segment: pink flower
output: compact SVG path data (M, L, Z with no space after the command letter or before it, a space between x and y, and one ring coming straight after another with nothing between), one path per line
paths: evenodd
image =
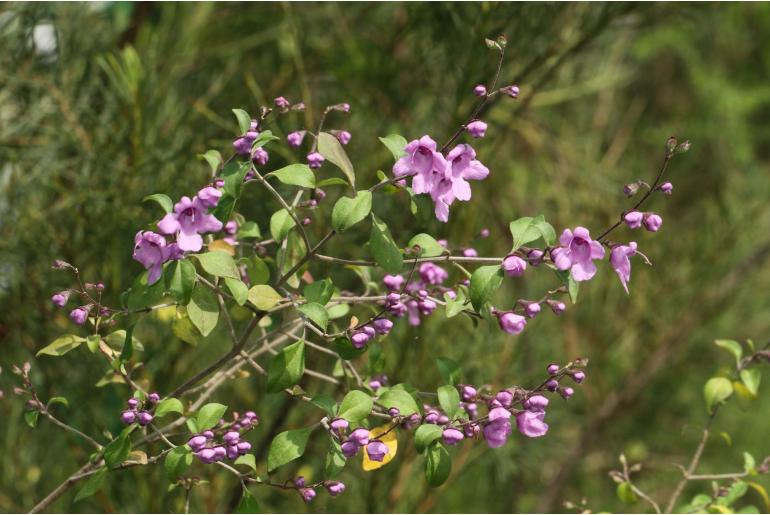
M629 228L633 229L640 228L644 214L640 212L635 210L629 212L625 214L624 218L624 222L626 223Z
M449 207L455 200L466 201L471 199L471 188L468 180L484 180L489 174L489 169L476 159L476 153L470 145L464 144L459 144L452 149L446 157L447 169L443 176L434 181L432 188L429 192L435 203L435 215L439 221L448 222Z
M611 265L618 275L627 295L629 292L627 285L630 279L631 267L630 258L638 254L649 264L649 260L637 250L637 243L631 242L627 245L617 245L611 250L610 261Z
M516 416L517 427L520 433L530 438L539 437L545 435L549 427L544 421L545 411L527 411L529 410L520 412Z
M557 269L562 270L570 269L572 277L575 281L585 281L591 279L598 270L592 260L604 258L605 252L601 244L597 241L591 239L588 229L581 227L577 227L574 232L566 228L559 239L562 246L552 250L552 256Z
M184 195L174 207L174 212L167 214L157 225L161 232L165 234L176 234L178 246L182 251L189 251L196 252L201 250L203 242L201 233L215 232L221 230L223 225L216 217L207 213L207 209L204 204L197 196L192 199Z
M501 329L507 333L516 335L521 333L524 329L526 325L526 318L523 317L512 312L507 312L503 313L498 313L498 321Z
M498 407L491 410L488 417L489 423L483 428L483 433L489 447L494 448L500 447L506 443L507 437L511 434L512 430L510 421L511 413L505 408Z
M505 272L507 276L513 276L517 277L522 276L527 267L527 262L519 256L514 255L510 255L503 260L502 267Z
M484 137L487 128L487 124L480 120L475 120L470 123L467 126L468 133L474 138L480 138Z

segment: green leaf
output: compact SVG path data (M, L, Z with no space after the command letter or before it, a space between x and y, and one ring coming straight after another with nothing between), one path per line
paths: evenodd
M491 265L489 266L482 266L475 270L471 276L469 294L472 305L478 311L492 296L501 285L503 281L503 273L501 267L497 265Z
M282 209L272 214L270 221L270 230L271 234L276 241L280 243L284 240L291 230L296 224L294 220L286 209Z
M247 467L251 469L256 473L256 460L254 454L246 454L239 457L235 460L234 465L242 465Z
M107 445L104 449L104 459L107 466L111 468L116 466L125 461L131 449L130 432L124 430L121 434Z
M175 413L184 414L184 408L182 403L179 399L171 397L163 400L158 404L155 410L155 417L161 417L169 413Z
M320 305L324 306L328 303L332 296L334 291L334 285L330 279L326 278L325 279L308 284L303 290L303 294L308 301L320 304Z
M449 358L443 357L436 358L436 363L443 380L448 384L455 385L459 383L461 375L461 370L459 365L454 361Z
M317 182L316 185L317 188L321 188L329 186L338 185L347 186L348 182L340 178L333 177L331 178L327 178Z
M278 354L274 356L269 364L267 374L267 392L275 393L297 384L304 373L305 367L305 345L304 340L300 340L283 348Z
M408 145L407 140L403 136L396 134L391 134L385 137L379 137L379 139L388 149L396 160L406 155L405 147Z
M298 186L306 188L315 188L316 185L315 176L309 166L305 164L292 164L285 167L281 168L266 175L266 177L274 176L275 177L284 184Z
M373 400L369 394L359 390L352 390L344 397L340 405L338 416L347 420L353 424L357 423L368 417L372 410L373 406Z
M727 351L732 354L736 360L736 364L739 364L743 354L743 350L741 345L737 341L724 339L718 339L713 343L719 347Z
M168 279L168 290L180 304L188 304L192 291L197 279L195 267L188 258L172 262L166 275Z
M232 109L232 113L233 112L238 122L240 133L244 134L250 130L251 117L245 110L239 109Z
M232 215L236 200L236 198L226 193L221 196L217 205L211 213L224 224L229 221Z
M142 200L142 202L153 201L159 204L166 213L169 213L173 211L173 202L170 197L164 194L160 194L145 196Z
M26 411L24 414L24 419L28 426L34 429L37 425L39 417L39 411Z
M733 394L733 387L731 383L728 379L721 377L713 377L706 382L704 389L704 395L709 413L714 413L714 408L721 404Z
M570 270L561 271L557 270L554 270L556 274L567 288L570 297L570 301L574 304L578 301L577 300L579 292L579 287L580 283L574 280L571 274Z
M121 363L125 363L129 361L133 355L134 349L134 345L133 332L136 322L129 326L126 332L122 347L121 352L119 359Z
M360 356L366 352L366 347L360 349L353 346L351 341L347 336L342 336L335 339L332 344L335 352L340 355L341 358L345 360L351 360Z
M243 283L240 279L225 278L225 283L228 289L231 293L236 302L241 306L245 304L248 299L248 293L249 289L247 285Z
M241 500L235 510L235 514L247 514L260 513L260 509L255 497L251 493L248 489L244 488Z
M396 273L400 272L403 265L403 257L401 251L398 247L393 239L388 226L372 212L372 227L369 241L371 250L378 264L387 272L392 273Z
M414 398L405 390L392 387L381 395L376 402L387 409L394 407L397 408L402 416L408 416L415 413L421 413L417 404Z
M755 468L756 464L755 458L749 453L748 452L744 452L743 454L744 458L744 471L748 473L749 473Z
M255 238L261 238L261 231L257 223L251 221L247 221L241 225L238 230L237 237L238 239Z
M276 141L280 139L276 136L269 130L265 130L260 132L258 136L252 145L252 151L256 149L264 146L271 141Z
M204 160L208 163L210 167L212 172L212 176L216 174L223 161L222 157L219 151L211 149L213 150L209 150L203 154L199 154L197 157Z
M318 303L310 302L297 307L297 310L304 314L320 328L325 331L328 324L328 313L324 307L324 306Z
M743 481L737 481L728 488L726 495L718 498L717 503L723 506L731 506L748 492L749 485Z
M100 340L100 336L98 335L88 335L86 339L86 343L88 348L91 353L95 353L98 349Z
M441 408L450 419L454 419L455 416L460 409L459 402L460 404L460 399L459 394L455 386L449 385L438 387L438 398Z
M278 434L272 441L268 452L267 465L268 473L302 456L305 451L306 445L313 427L299 429L286 431Z
M240 198L244 183L244 180L251 168L250 162L243 162L231 161L223 168L221 175L224 180L223 190L226 196L235 199Z
M164 297L166 288L165 283L162 277L150 286L147 282L148 278L148 272L146 271L139 275L126 293L126 297L125 304L128 309L134 310L154 305L158 303ZM165 276L165 268L163 274Z
M219 305L216 297L214 293L206 287L199 284L195 286L192 293L190 302L187 306L187 313L190 319L195 326L204 337L209 335L216 326L219 318Z
M200 432L210 429L218 424L227 410L227 406L217 403L209 403L199 408L196 418L196 425L199 433Z
M427 448L431 444L442 437L443 433L443 429L439 426L434 424L421 424L415 432L414 437L415 446L418 453L423 453Z
M323 410L328 416L332 417L335 415L337 404L335 400L330 395L321 393L315 396L311 399L311 403Z
M142 343L133 335L133 330L129 331L119 329L105 336L104 339L108 346L114 349L123 349L130 338L134 350L140 351L144 350Z
M218 277L227 277L235 279L241 279L237 267L231 255L223 251L214 251L195 255L204 270L211 275Z
M344 467L347 461L341 450L340 444L336 441L332 439L330 442L330 448L327 454L325 464L325 472L327 478L331 478L337 475Z
M248 294L248 300L256 307L261 310L269 310L281 301L283 298L280 294L271 287L267 285L256 285L249 289Z
M425 469L425 473L428 484L432 487L437 487L444 483L449 476L451 469L451 458L445 447L440 442L434 442L428 447L426 456Z
M47 408L49 408L53 405L57 404L61 404L68 408L69 406L69 402L65 397L57 396L58 397L54 397L50 398L46 405Z
M416 235L409 241L408 246L410 249L416 246L420 247L419 257L433 257L438 256L444 253L446 249L441 245L431 236L425 233L421 233Z
M366 190L357 192L355 198L343 196L334 204L331 221L333 229L337 232L343 232L366 218L371 211L372 199L372 193Z
M59 337L50 344L37 352L36 356L44 355L61 356L81 345L87 339L74 335L69 334Z
M445 313L447 318L452 318L466 309L466 301L465 294L460 290L456 292L456 296L453 300L448 294L444 293L444 300L446 304L445 309Z
M554 228L544 220L543 214L535 218L529 217L523 217L510 223L509 227L513 240L512 252L520 248L521 246L541 238L545 241L547 245L553 245L556 240L556 234Z
M193 460L193 454L191 449L185 445L176 447L167 454L164 463L164 468L169 480L173 482L189 468Z
M638 498L631 486L629 482L623 482L618 485L616 491L617 497L625 504L634 504L638 502Z
M752 395L756 397L758 395L758 391L761 379L761 373L759 369L755 368L749 369L744 369L740 371L740 377L743 383Z
M245 264L250 283L256 285L260 285L267 284L270 279L270 270L266 262L257 256L251 256L239 259L239 264Z
M342 170L351 186L355 189L355 173L352 165L345 151L337 138L329 133L321 132L318 136L317 140L318 146L318 152L322 154L325 158Z
M104 483L106 477L107 471L106 467L102 467L87 479L75 497L74 502L78 502L78 501L93 495L101 489Z

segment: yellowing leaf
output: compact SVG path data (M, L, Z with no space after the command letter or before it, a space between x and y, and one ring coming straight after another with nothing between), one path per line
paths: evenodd
M387 447L388 451L381 462L371 461L363 448L363 458L362 467L364 471L370 471L378 469L387 464L394 458L397 453L398 444L396 432L391 423L370 429L370 439L377 439L384 443Z
M219 240L215 240L208 244L208 251L222 251L227 253L232 256L235 256L235 247L221 239Z

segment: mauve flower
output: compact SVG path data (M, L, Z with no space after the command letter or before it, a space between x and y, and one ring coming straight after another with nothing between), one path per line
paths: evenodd
M501 329L510 334L514 334L515 335L521 333L526 325L526 318L523 317L512 312L506 312L502 313L498 313L498 321Z
M634 210L625 214L623 219L627 226L632 229L635 229L640 227L644 216L641 212Z
M121 413L121 420L124 424L128 425L132 424L135 420L136 419L136 415L135 411L126 410Z
M135 236L135 245L133 253L133 258L144 266L149 271L148 276L148 284L154 284L160 277L162 273L162 265L171 258L171 250L163 236L150 231L139 231Z
M467 129L470 135L474 138L480 138L484 137L487 128L487 124L480 120L474 120L467 125Z
M346 458L350 458L354 457L357 453L360 446L355 442L351 440L347 440L341 444L341 450L343 454Z
M563 302L559 301L555 301L549 300L547 302L549 306L552 310L554 314L559 315L563 314L566 310L566 306Z
M548 430L548 424L543 421L545 414L544 410L535 412L531 411L522 411L516 415L516 421L519 432L524 435L531 438L538 437L545 435Z
M383 460L388 451L388 447L382 442L378 440L372 440L367 444L366 449L367 454L370 460L378 462L384 461Z
M310 168L315 169L320 168L325 160L324 156L318 152L313 152L309 154L308 153L307 158L308 164Z
M432 198L435 204L434 213L439 221L448 222L449 207L455 200L466 201L470 200L472 195L469 180L484 180L489 174L489 169L476 159L476 153L470 145L460 144L451 149L446 158L447 166L445 173L434 176L432 183L427 185ZM417 179L416 177L413 181L413 188Z
M301 145L307 131L298 131L292 132L287 135L287 141L290 146L296 148Z
M343 418L334 418L330 423L330 428L339 434L345 431L349 426L349 424L347 420Z
M388 274L383 277L383 283L388 289L392 291L396 290L400 290L403 285L405 281L404 277L400 275L394 275Z
M559 390L560 395L565 399L569 399L570 397L574 395L574 391L575 390L570 387L566 387Z
M350 435L349 440L353 441L359 446L366 446L369 442L369 435L370 433L368 429L362 428L356 428Z
M260 147L255 149L252 155L252 160L255 164L259 166L263 166L267 164L269 160L269 154L264 148Z
M627 295L629 292L627 284L630 279L631 267L630 258L636 254L637 245L635 242L631 242L627 245L617 245L611 250L610 261L612 267L618 275Z
M189 439L187 443L190 448L194 451L199 451L205 447L207 441L205 436L198 435Z
M51 298L51 302L58 307L63 307L68 302L71 293L67 290L54 294Z
M560 368L558 364L552 363L548 365L547 369L547 373L550 375L555 375L559 372Z
M496 394L495 398L502 406L507 408L510 407L513 401L513 394L507 390L503 390Z
M223 440L226 444L231 445L236 445L240 438L240 433L237 431L227 431L223 436Z
M671 182L666 182L659 186L660 191L667 195L671 195L673 190L673 186Z
M425 299L417 302L417 306L421 315L426 316L430 315L437 308L437 304L433 301L429 299Z
M502 88L503 93L504 93L513 98L517 98L519 94L520 90L518 86L516 85L512 85Z
M424 187L427 178L429 179L435 169L440 173L444 171L446 164L444 157L436 151L438 146L435 141L427 135L418 140L414 140L408 143L404 149L406 155L397 160L392 169L393 173L396 177L412 176L421 177L420 181L412 186L416 193L427 193L430 191Z
M324 486L326 487L330 495L334 497L340 494L345 491L345 484L341 482L337 481L327 481Z
M552 256L557 269L562 270L571 269L572 278L576 281L585 281L591 279L598 270L592 260L604 258L605 252L601 244L597 241L591 239L588 229L581 227L577 227L574 232L569 229L565 229L560 238L561 247L552 250Z
M651 232L657 232L660 228L663 222L662 218L658 215L654 213L648 213L644 215L643 222L645 229Z
M549 403L549 399L542 395L535 395L524 401L523 406L526 410L533 411L545 411L545 409Z
M419 269L419 274L422 281L427 284L434 285L438 285L444 282L448 277L448 273L441 267L429 262L421 265Z
M455 428L448 428L443 431L442 436L443 442L449 445L454 445L464 439L464 434L459 430Z
M478 84L473 88L474 95L479 96L485 96L487 92L487 91L486 87L482 84Z
M191 198L184 196L174 207L174 212L167 214L157 225L161 232L165 234L176 234L179 250L197 252L202 249L203 241L200 233L216 232L222 229L223 223L212 215L207 213L205 208L197 197Z
M283 109L287 108L290 104L288 100L282 96L277 97L273 100L275 104L278 108Z
M509 255L503 260L502 267L505 272L507 276L516 276L514 277L522 276L527 267L527 262L519 256L513 255Z
M503 408L493 408L490 412L488 417L489 421L484 427L483 432L485 440L490 448L495 448L503 446L506 442L507 438L512 432L511 424L509 420L511 413L507 410Z
M216 207L223 193L218 189L210 186L202 188L198 193L197 197L204 208L208 209Z
M216 452L211 448L206 448L197 452L196 454L201 461L206 464L213 463L216 459Z
M78 325L83 325L87 320L90 309L86 306L82 306L75 309L70 312L69 317L71 321Z
M541 307L539 303L535 302L528 302L525 307L525 311L526 315L530 318L532 318L538 314L541 310Z
M477 394L477 389L470 385L463 385L460 392L463 400L468 401L473 400Z
M360 349L364 347L368 342L372 338L368 334L362 331L355 331L351 336L351 342L355 348Z
M316 494L315 490L311 488L300 488L299 491L303 499L306 503L310 502L315 498Z
M577 383L581 383L585 380L586 374L582 371L578 371L572 374L572 379Z
M145 426L152 422L153 418L154 418L152 414L146 411L143 411L138 414L138 421L141 426Z
M372 322L373 327L376 332L383 335L388 334L391 330L393 326L393 322L386 318L379 318Z
M351 133L345 130L342 130L338 132L336 136L339 141L342 145L347 145L351 139Z
M251 152L252 141L244 137L239 137L233 141L233 147L236 153L240 155L247 155Z

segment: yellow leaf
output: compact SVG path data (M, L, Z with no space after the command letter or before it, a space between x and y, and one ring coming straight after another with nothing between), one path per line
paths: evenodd
M757 492L762 498L765 505L766 509L770 511L770 498L767 493L763 486L755 482L747 481L747 484Z
M388 451L381 462L371 461L365 449L363 451L363 459L362 466L364 471L370 471L378 469L391 461L397 453L398 444L396 432L391 423L370 429L370 439L377 439L384 443L388 449Z
M221 240L215 240L208 244L208 251L222 251L227 253L231 256L235 256L235 247L220 239Z

